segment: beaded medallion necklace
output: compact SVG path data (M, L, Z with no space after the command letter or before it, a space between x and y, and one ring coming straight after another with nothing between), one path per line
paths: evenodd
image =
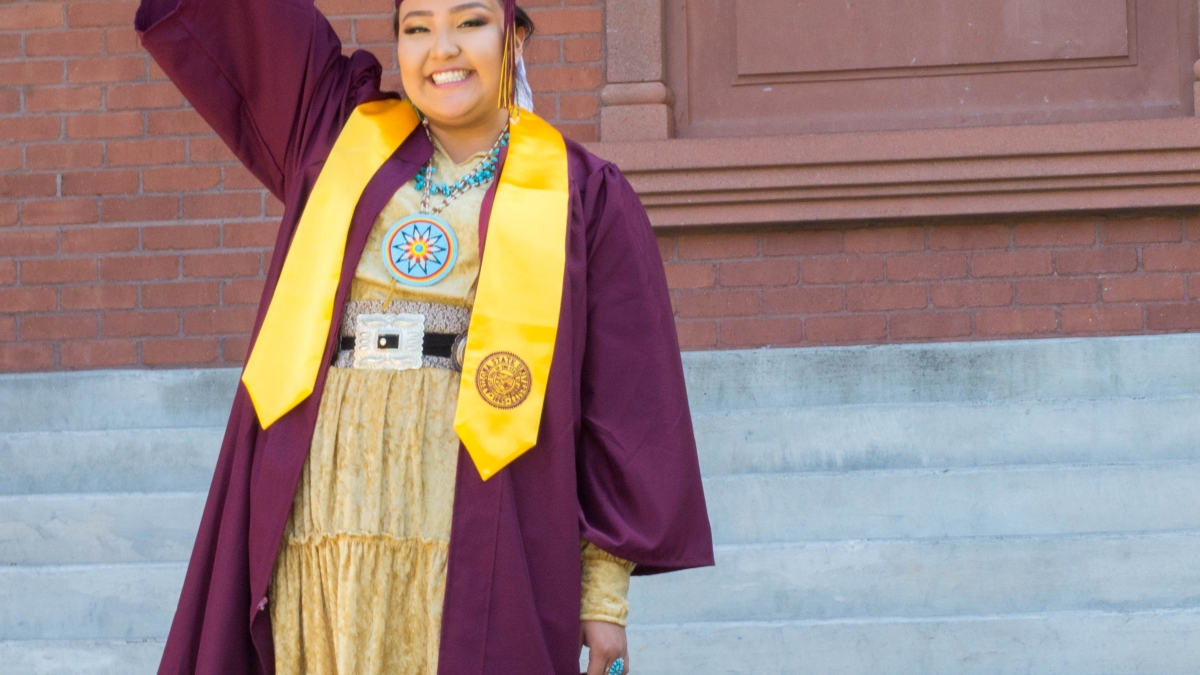
M434 182L433 175L436 171L432 158L415 176L415 187L422 195L418 213L399 220L390 227L382 240L381 253L385 266L393 278L401 284L416 287L430 286L443 279L453 268L457 260L459 245L453 229L439 214L455 199L473 188L489 184L494 177L501 148L508 144L509 134L507 127L491 149L472 171L453 184ZM436 194L444 198L439 205L431 206L431 197ZM427 122L422 119L426 133L432 141Z

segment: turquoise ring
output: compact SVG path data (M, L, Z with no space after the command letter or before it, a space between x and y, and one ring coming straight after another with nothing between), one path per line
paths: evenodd
M619 656L610 666L606 672L606 675L623 675L625 662L623 658Z

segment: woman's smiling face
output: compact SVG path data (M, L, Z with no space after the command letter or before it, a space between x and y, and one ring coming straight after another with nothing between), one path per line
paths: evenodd
M433 123L445 128L465 128L494 125L499 112L498 104L504 44L503 5L499 0L404 0L399 11L398 59L402 83L406 94L423 114Z

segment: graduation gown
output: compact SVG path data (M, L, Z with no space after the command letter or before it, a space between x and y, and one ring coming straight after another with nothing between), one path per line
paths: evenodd
M568 140L570 198L566 264L559 329L536 446L485 483L460 445L456 480L439 661L439 675L562 675L579 672L580 538L637 565L634 574L650 574L713 564L712 547L672 311L656 240L639 200L618 169ZM310 0L142 0L135 22L144 46L241 161L286 205L253 331L256 337L301 212L325 160L349 114L358 104L393 95L380 92L381 65L366 51L343 55L338 37ZM265 431L261 429L245 387L239 384L176 614L159 671L160 675L242 675L275 673L267 588L314 428L326 371L321 369L313 394ZM333 316L339 317L374 220L395 191L433 155L426 135L414 132L373 177L354 209ZM338 322L333 322L326 342L327 363L337 347ZM481 242L485 239L492 194L490 190L480 214Z

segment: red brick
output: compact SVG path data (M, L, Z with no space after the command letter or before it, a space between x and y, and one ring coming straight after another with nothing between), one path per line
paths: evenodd
M818 284L877 281L882 281L884 277L884 258L877 256L855 257L815 258L805 259L802 266L802 278L805 283Z
M249 336L238 336L236 337L224 337L220 339L221 346L222 360L227 363L244 363L249 350Z
M176 279L179 274L179 256L169 255L156 256L152 255L139 255L130 257L113 257L104 259L102 263L101 276L104 281L138 281Z
M581 95L565 95L561 97L559 104L560 115L562 119L587 119L594 118L598 113L598 100L594 94L583 94Z
M107 161L109 165L117 166L155 165L181 163L184 159L184 141L159 139L157 140L115 141L108 143Z
M58 116L46 116L29 116L4 119L4 124L0 124L0 142L20 142L53 140L59 138L61 133L61 122Z
M20 108L20 94L19 90L12 89L8 90L0 90L0 114L7 114L19 112Z
M20 287L0 289L0 313L47 312L54 311L57 307L57 294L54 288L27 288Z
M531 66L527 72L531 87L535 90L541 92L557 92L591 90L597 89L602 84L602 69L598 66Z
M137 228L117 227L101 227L72 229L64 231L62 237L62 249L64 253L100 253L123 252L131 251L137 248L139 235Z
M263 190L263 184L255 177L243 166L239 164L227 164L218 168L224 175L221 185L225 190Z
M56 87L50 88L32 87L26 89L25 100L25 108L27 112L75 112L99 109L101 103L101 90L97 87Z
M1185 223L1185 240L1190 241L1200 241L1200 218L1194 217L1188 217Z
M73 115L66 118L67 137L80 139L122 138L142 135L143 129L142 113L138 112L125 112L123 113L105 113L86 115Z
M968 264L966 254L921 254L913 255L890 256L886 260L886 276L889 281L937 280L965 278L967 276Z
M62 345L60 349L60 365L65 368L106 368L137 365L137 351L136 342L127 340L103 340L101 341L69 342Z
M148 75L148 79L152 81L169 81L169 77L159 64L152 59L147 62Z
M591 36L587 37L570 38L563 41L563 51L565 59L568 63L595 62L602 59L602 43L599 36Z
M103 170L62 174L61 193L66 196L93 196L115 194L132 194L137 192L139 188L139 176L137 171Z
M969 336L972 330L970 314L965 312L935 312L931 313L898 314L889 318L889 331L892 339L909 340L954 338Z
M970 263L972 277L1007 277L1049 275L1052 271L1052 255L1048 250L1001 252L987 253L972 253Z
M173 195L165 196L113 197L104 198L102 204L103 218L105 222L136 222L174 220L179 218L179 198Z
M759 311L759 292L754 290L740 290L738 291L701 291L682 293L678 298L678 317L683 318L713 318L756 315Z
M98 310L129 309L136 308L138 301L138 287L133 285L102 284L98 285L74 286L66 286L61 289L60 303L64 310Z
M1091 221L1069 222L1052 222L1018 224L1014 228L1014 244L1018 247L1032 247L1037 248L1050 247L1083 246L1094 244L1097 238L1097 225Z
M844 307L843 289L839 287L816 287L803 286L792 288L763 289L762 312L769 315L826 313L841 311Z
M11 258L40 255L52 255L58 252L58 236L56 232L44 230L19 230L0 231L0 255Z
M107 54L142 53L142 48L135 30L131 27L113 28L108 28L105 32L105 46Z
M273 248L278 231L279 222L244 222L242 223L227 223L223 225L223 235L222 246L226 248Z
M161 108L177 108L183 105L184 99L182 95L172 83L139 83L141 84L117 85L109 86L106 95L107 107L111 110L135 110Z
M759 260L743 262L724 262L719 265L719 276L720 284L727 287L746 286L778 286L795 284L799 281L800 263L794 260L773 259L775 260Z
M156 312L108 312L103 314L101 320L101 334L107 337L139 337L176 335L179 331L180 319L178 311L158 311Z
M536 110L548 117L557 109L558 96L554 95L543 95L535 93L533 101Z
M1011 227L1004 225L940 225L929 228L929 248L933 250L959 250L1004 249L1008 247L1011 239Z
M856 343L882 341L887 335L887 318L883 315L861 314L844 316L820 316L810 317L805 320L805 333L808 342L819 344L840 343Z
M39 341L66 340L97 337L97 319L95 314L88 314L62 314L43 316L22 316L20 324L20 341Z
M537 35L558 35L588 33L596 33L603 30L603 18L602 11L598 9L530 9L529 14L535 25Z
M220 139L216 137L208 138L194 138L189 140L189 159L193 162L234 162L238 161L236 157Z
M1100 242L1107 244L1177 242L1182 240L1182 218L1149 218L1137 220L1116 220L1100 222Z
M147 309L160 308L173 308L196 307L218 305L220 301L220 283L216 281L184 282L160 284L145 284L142 288L142 306ZM187 328L187 318L185 314L185 332L190 332Z
M674 259L677 241L676 238L657 235L656 240L660 253L661 258L664 263Z
M125 26L132 25L138 4L135 0L105 0L100 2L76 2L68 5L68 22L72 28L114 26Z
M709 288L715 285L716 266L711 264L666 264L665 268L668 285L670 289L684 289Z
M26 260L21 263L20 276L21 283L26 285L37 284L53 284L96 281L98 277L98 265L95 259L64 258L66 259L32 260Z
M139 56L122 56L120 57L77 59L69 61L67 69L68 81L72 83L101 83L128 82L146 79L146 58Z
M0 342L16 342L16 318L13 316L0 316Z
M981 335L1030 335L1054 332L1057 327L1057 318L1054 308L1038 308L1036 309L1019 309L985 310L977 312L975 319L977 333Z
M261 254L253 252L243 253L218 253L185 255L183 259L183 268L184 276L189 277L216 278L246 276L254 276L259 274L261 266Z
M353 21L354 36L359 43L392 42L396 40L393 30L393 19L389 16L376 18L358 18Z
M22 223L27 226L34 225L62 225L95 223L98 219L98 210L96 200L91 198L85 199L61 199L25 202L22 207Z
M15 33L0 34L0 59L15 59L21 57L21 34Z
M851 311L874 311L923 308L927 306L927 288L923 285L872 285L851 287L846 289L846 308Z
M19 86L61 84L64 80L64 65L60 60L37 61L21 60L13 62L0 62L0 86Z
M184 166L155 169L146 169L143 173L144 187L147 192L183 192L205 190L217 187L221 182L221 168L213 166Z
M22 152L20 147L12 146L0 146L0 171L14 171L22 168L23 164Z
M148 116L148 130L151 135L187 135L208 134L212 133L212 129L195 110L164 110L151 112Z
M183 330L186 335L204 335L249 333L253 328L257 308L248 307L240 308L206 309L188 310L183 313Z
M185 195L183 199L183 209L184 217L188 219L211 219L261 216L263 212L262 203L262 196L260 192L235 193L226 192L217 194L195 194Z
M67 31L28 33L25 38L25 54L29 57L77 56L99 54L104 52L104 36L103 31L68 30Z
M710 349L717 346L718 334L718 323L714 321L676 321L676 327L681 350L697 350Z
M1080 279L1055 278L1042 280L1020 281L1016 283L1016 299L1019 305L1073 304L1097 302L1099 296L1098 283L1095 279L1084 278Z
M1116 306L1070 307L1063 308L1061 316L1063 332L1068 334L1085 333L1127 333L1143 330L1143 307L1136 305L1118 305Z
M201 338L197 339L161 340L149 340L142 343L142 360L145 365L183 365L209 363L216 361L219 347L219 340L212 338Z
M3 286L15 284L17 279L17 267L15 261L11 260L0 260L0 286Z
M1014 297L1012 283L1004 280L994 282L971 282L931 285L930 294L933 306L941 308L956 308L1002 306L1011 305Z
M599 137L599 131L598 124L594 123L572 123L560 122L555 124L556 129L566 138L578 143L590 143L598 141Z
M143 229L142 238L142 247L147 250L186 250L215 248L219 247L220 229L218 225L177 225L169 226L148 227Z
M851 230L845 233L844 249L849 253L889 253L924 250L925 246L925 228L917 227L871 227Z
M1106 302L1119 302L1169 300L1184 300L1184 277L1180 275L1160 275L1130 276L1106 278L1101 281L1102 299Z
M227 306L236 305L258 305L261 299L265 283L265 279L246 279L222 282L221 303Z
M1055 254L1055 264L1057 273L1069 275L1082 274L1093 274L1137 271L1138 257L1137 250L1133 248L1117 248L1115 249L1089 249L1060 251Z
M264 191L259 192L264 195L264 207L265 216L272 219L277 219L282 217L285 212L286 208L280 200L273 195Z
M57 179L55 174L45 173L32 174L28 173L17 173L13 174L0 174L0 198L7 199L20 199L34 197L51 197L55 195L57 190Z
M527 66L559 62L561 57L561 52L560 45L557 41L551 40L535 40L526 44L522 56ZM535 108L539 107L535 99Z
M787 231L767 232L762 235L762 251L764 256L806 256L841 253L843 249L843 232L835 230L791 230Z
M12 344L10 345L0 345L0 371L15 372L24 372L48 369L53 366L54 358L54 349L52 345L44 344Z
M1143 268L1147 271L1200 271L1200 244L1184 244L1180 245L1154 246L1144 246L1142 254Z
M803 324L800 318L754 318L756 319L726 320L720 322L720 342L722 346L744 348L771 346L795 345L803 342Z
M1148 329L1156 331L1191 331L1200 329L1200 303L1192 302L1183 304L1152 305L1147 309L1146 324Z
M12 202L4 203L0 201L0 227L7 227L16 225L18 218L18 211L17 204Z
M48 3L15 3L0 7L0 26L6 31L21 31L33 29L45 29L63 27L63 4Z
M753 258L758 255L759 245L757 233L723 233L721 234L702 234L682 236L678 239L677 253L680 260Z
M27 146L26 152L26 166L31 169L72 169L88 167L97 167L103 165L103 147L98 143L57 143L53 144Z

